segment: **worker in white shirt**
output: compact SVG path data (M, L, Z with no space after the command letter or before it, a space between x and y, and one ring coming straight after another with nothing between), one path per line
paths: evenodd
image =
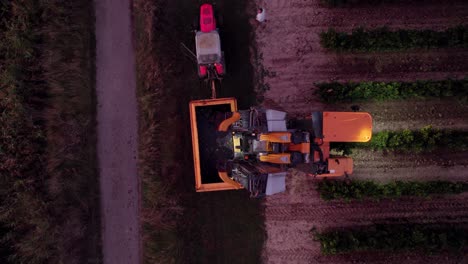
M257 12L256 19L258 22L262 22L266 21L266 17L265 10L262 8L258 8Z

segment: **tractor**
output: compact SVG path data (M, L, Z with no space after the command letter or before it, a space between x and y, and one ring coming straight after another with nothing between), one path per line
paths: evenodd
M216 99L216 81L220 82L225 73L224 53L221 48L221 43L220 36L215 17L213 5L205 3L200 6L198 25L198 29L195 30L195 45L196 53L195 55L197 64L198 76L207 83L208 83L211 89L211 97Z
M236 98L216 98L216 86L225 74L224 55L221 48L220 37L216 22L213 5L209 4L201 4L195 37L196 54L191 54L196 60L199 77L211 86L211 99L193 101L189 102L195 182L196 192L247 189L252 197L261 197L281 192L286 188L285 179L288 168L297 166L306 167L305 172L312 177L346 177L353 173L353 160L349 157L331 155L330 150L330 142L368 142L372 135L372 117L366 112L313 112L306 118L300 120L289 118L286 112L275 109L253 107L238 111Z
M302 120L289 119L286 112L277 110L253 107L245 110L238 110L236 98L217 98L219 99L200 100L190 102L190 113L194 162L195 188L197 192L242 189L247 189L253 197L261 197L274 194L285 190L285 179L287 169L301 164L307 165L306 173L314 177L346 177L353 173L353 160L349 157L330 155L330 142L366 142L370 140L372 135L372 119L369 113L361 112L312 112L309 117Z

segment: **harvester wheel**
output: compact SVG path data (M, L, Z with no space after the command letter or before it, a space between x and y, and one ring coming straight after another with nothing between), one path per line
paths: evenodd
M296 144L300 144L301 143L306 142L305 136L304 132L300 131L296 131L292 133L291 138L292 143Z
M303 158L302 153L298 152L292 152L291 155L291 165L293 165L293 166L297 164L303 163Z

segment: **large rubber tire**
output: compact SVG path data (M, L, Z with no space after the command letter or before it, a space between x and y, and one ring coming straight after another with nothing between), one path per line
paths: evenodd
M303 163L303 158L302 153L298 152L292 152L291 155L291 164L294 165L298 164Z
M305 142L304 135L305 134L301 131L296 131L292 133L291 138L292 143L297 144L299 144Z
M250 111L245 111L245 110L240 112L241 116L241 121L243 128L247 129L251 129L249 127L250 115Z

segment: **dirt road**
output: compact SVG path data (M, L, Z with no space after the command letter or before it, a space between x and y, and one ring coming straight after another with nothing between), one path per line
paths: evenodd
M139 216L139 187L137 171L137 118L135 66L132 39L130 12L130 1L96 0L96 64L97 72L96 79L97 101L98 105L97 109L98 153L100 177L103 262L107 264L114 264L123 263L127 264L140 263Z

